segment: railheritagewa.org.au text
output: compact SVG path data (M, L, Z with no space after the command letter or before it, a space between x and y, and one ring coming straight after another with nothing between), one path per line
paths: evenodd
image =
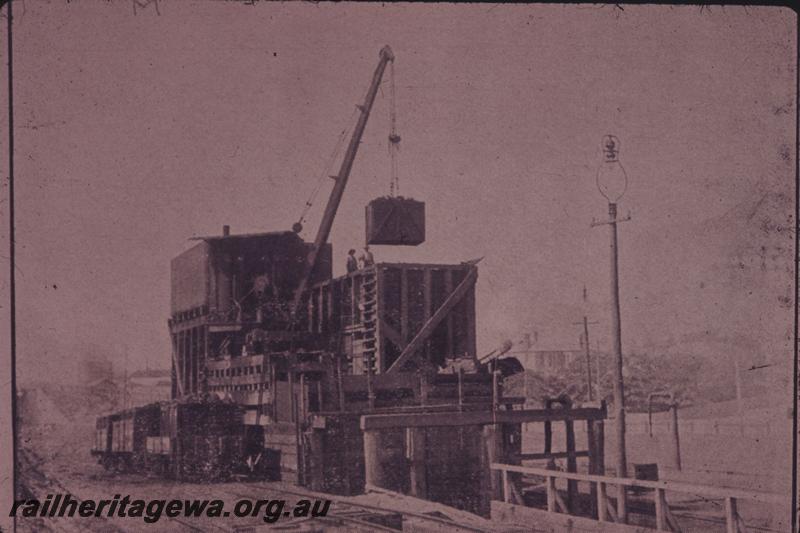
M224 500L174 499L133 499L128 495L123 497L118 494L111 499L94 500L90 499L80 500L69 494L48 494L44 500L32 499L15 501L8 516L48 518L79 517L128 518L138 518L147 523L155 523L163 517L171 518L212 517L261 517L265 523L273 523L282 518L292 518L325 517L330 509L331 500L299 500L293 505L287 505L287 501L278 499L268 500L241 499L236 501L232 508L226 506Z

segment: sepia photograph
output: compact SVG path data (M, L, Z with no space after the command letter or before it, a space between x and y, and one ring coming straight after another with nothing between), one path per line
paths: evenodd
M0 195L0 340L0 532L121 532L337 533L406 532L797 533L797 372L798 24L796 12L786 7L733 5L278 2L262 0L7 0L1 4L3 186Z

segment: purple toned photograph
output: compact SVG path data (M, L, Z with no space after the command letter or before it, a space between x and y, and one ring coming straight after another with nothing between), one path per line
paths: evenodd
M8 0L0 3L4 177L0 195L0 295L0 532L406 532L797 533L797 14L785 7L701 5L277 2L256 0Z

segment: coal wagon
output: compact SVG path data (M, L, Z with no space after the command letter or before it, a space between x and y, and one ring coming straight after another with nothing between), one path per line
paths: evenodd
M106 469L118 472L137 472L165 476L180 480L194 481L224 479L237 472L246 469L244 430L241 407L235 404L218 401L173 400L128 409L97 418L94 443L91 454L98 458L98 462Z

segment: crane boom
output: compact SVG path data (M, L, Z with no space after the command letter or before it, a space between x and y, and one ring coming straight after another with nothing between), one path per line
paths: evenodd
M359 145L387 64L395 59L391 48L387 45L380 50L380 61L373 75L372 81L363 104L358 106L360 114L338 173L335 177L336 181L329 198L312 248L307 257L304 273L299 284L296 289L291 310L294 318L302 302L303 295L316 265L319 252L326 243L345 188L348 180Z

